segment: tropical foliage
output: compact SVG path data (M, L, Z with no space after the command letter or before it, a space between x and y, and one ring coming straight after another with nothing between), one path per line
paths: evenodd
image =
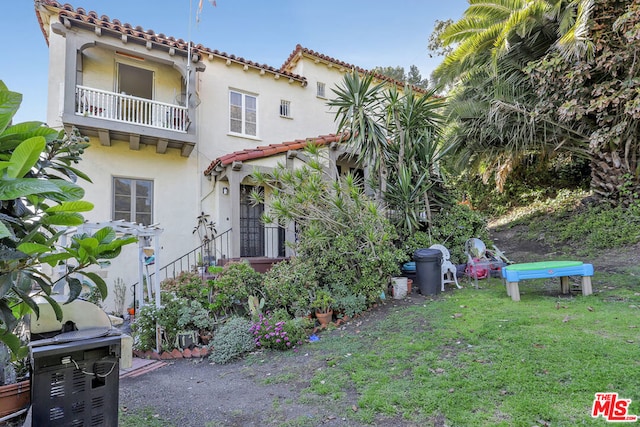
M342 83L333 90L336 96L328 104L335 108L338 131L347 135L347 144L356 155L356 159L360 164L368 166L370 171L378 171L372 175L371 183L377 190L378 199L386 201L392 214L391 219L402 235L408 235L422 227L422 221L430 222L433 210L441 207L448 198L443 192L441 176L437 168L438 161L445 153L438 144L442 119L439 111L443 105L443 99L434 95L436 91L416 92L408 85L402 93L394 86L388 87L383 83L375 84L373 75L354 72L346 75Z
M637 50L638 2L621 2L608 0L542 1L472 1L462 19L446 27L440 34L442 46L455 46L433 75L441 83L453 84L447 116L450 121L445 139L452 145L457 162L449 164L466 173L469 179L479 175L486 183L492 178L499 190L504 189L507 179L514 172L525 168L544 173L559 165L575 164L575 171L583 171L584 158L590 161L591 188L597 198L627 206L637 197L640 175L637 162L638 118L636 54Z
M87 176L71 165L78 163L87 143L76 134L68 135L45 126L39 122L28 122L11 125L12 119L19 107L22 98L20 94L12 92L0 80L0 339L19 357L26 349L21 349L19 340L12 332L18 320L31 310L38 316L39 311L31 292L35 290L51 304L59 320L63 317L60 308L50 296L54 282L42 269L43 265L55 266L64 263L66 270L60 281L66 281L69 287L69 302L79 296L83 285L78 275L96 285L104 300L108 288L98 273L86 271L87 267L94 265L104 266L121 252L121 247L136 240L132 237L117 238L113 229L103 228L92 235L78 234L72 237L70 245L64 247L58 246L58 238L64 233L67 226L76 226L85 222L82 213L93 209L93 204L82 200L85 191L75 182L79 178L88 180Z
M309 279L309 287L316 279L320 286L327 288L335 284L343 284L349 287L354 295L363 295L369 303L377 301L392 276L398 273L398 262L403 259L403 254L393 246L397 236L379 203L366 196L357 179L351 175L335 179L335 175L324 167L329 164L318 147L309 144L306 153L309 160L303 167L292 170L280 165L269 175L258 172L253 172L252 177L258 185L270 189L270 213L263 218L266 223L277 223L285 227L295 223L299 231L298 242L294 249L299 257L313 262L315 275ZM264 203L263 194L253 193L254 202Z

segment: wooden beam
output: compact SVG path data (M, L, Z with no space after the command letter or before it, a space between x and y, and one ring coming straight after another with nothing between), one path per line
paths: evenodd
M167 150L168 143L168 139L164 138L160 138L157 143L156 150L157 153L161 154L165 154Z
M184 144L182 147L181 152L181 156L184 157L189 157L195 146L195 144Z
M129 143L131 151L132 150L139 150L140 148L140 135L132 134L131 133Z
M101 129L102 130L98 130L98 134L101 145L106 146L111 146L111 141L109 133L109 132L110 131Z

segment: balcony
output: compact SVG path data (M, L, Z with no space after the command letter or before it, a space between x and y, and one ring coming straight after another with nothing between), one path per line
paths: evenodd
M176 148L181 150L182 156L188 157L195 144L195 131L189 129L192 125L187 107L180 106L113 92L77 85L75 91L74 114L68 114L66 110L63 115L63 120L66 125L72 125L78 128L83 135L98 136L101 144L109 147L114 140L129 141L130 149L136 150L140 149L140 144L155 145L157 152L163 154L169 148Z

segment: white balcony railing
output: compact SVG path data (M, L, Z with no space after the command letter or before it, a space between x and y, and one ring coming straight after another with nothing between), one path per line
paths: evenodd
M118 93L101 90L78 85L76 89L76 109L75 114L89 117L93 117L108 120L182 132L186 132L189 124L188 109L184 107Z

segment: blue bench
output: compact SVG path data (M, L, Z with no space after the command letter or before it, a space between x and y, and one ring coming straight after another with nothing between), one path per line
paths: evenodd
M587 264L577 261L549 261L547 262L541 262L514 264L502 268L502 276L506 283L506 287L507 295L511 297L513 301L520 301L520 294L518 284L520 280L560 277L561 281L561 292L565 294L569 293L569 276L582 276L582 294L586 296L592 294L591 276L595 273L592 264Z

